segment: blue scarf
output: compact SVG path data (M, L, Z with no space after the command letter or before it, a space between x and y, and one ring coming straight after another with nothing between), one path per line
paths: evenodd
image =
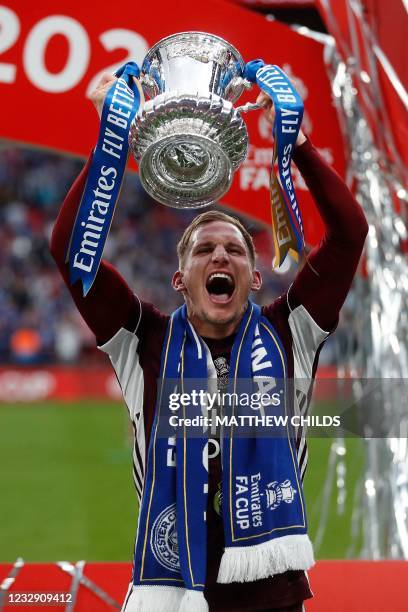
M264 407L265 414L284 417L288 412L285 395L287 369L285 352L275 330L256 305L249 303L236 335L231 354L229 392L239 398L224 405L224 434L222 438L222 488L225 549L219 571L218 582L253 581L292 569L307 569L313 565L313 553L307 530L305 506L294 444L287 425L273 426L273 434L264 433L271 428L252 428L251 419L239 420L243 416L259 416L246 402L241 407L242 397L254 397L254 392L273 388L273 398L281 398L279 404ZM173 313L169 322L162 353L161 372L155 418L151 434L135 551L133 590L131 611L184 612L209 610L203 595L206 577L206 529L205 514L207 506L208 471L205 458L208 435L202 427L191 430L185 424L179 425L175 437L163 435L163 422L168 423L171 416L197 418L207 413L204 405L179 406L175 415L174 398L183 393L189 398L202 387L208 393L211 358L208 348L189 322L185 305Z

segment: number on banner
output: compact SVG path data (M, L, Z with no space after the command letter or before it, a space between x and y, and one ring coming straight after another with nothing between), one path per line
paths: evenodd
M36 86L45 91L55 93L65 92L77 85L84 75L88 67L90 58L90 45L88 36L86 31L78 21L66 16L48 16L37 23L28 35L23 53L23 64L28 77ZM57 74L49 72L45 65L45 52L50 39L57 34L65 36L69 44L68 59L63 69Z
M0 54L10 49L14 45L18 38L20 31L20 22L16 14L11 10L4 6L0 6ZM15 81L16 73L16 66L12 64L1 62L0 65L0 82L7 83L12 83Z
M62 15L50 15L37 22L29 32L23 47L23 66L27 77L35 87L43 91L53 93L61 93L69 91L77 85L83 78L89 66L91 58L91 45L87 30L75 19ZM149 48L146 39L138 33L128 29L116 28L101 33L99 39L104 49L109 52L122 49L127 52L126 56L120 61L106 67L97 73L90 81L85 94L89 97L104 72L113 73L126 62L135 61L140 65ZM7 7L0 6L0 54L9 50L17 41L21 31L20 19L16 13ZM58 34L64 37L68 44L68 54L64 67L57 73L48 71L45 62L45 56L47 48L52 38ZM16 79L17 65L0 61L0 83L14 83Z
M107 51L113 51L117 49L127 49L128 55L120 61L109 66L98 72L91 80L88 85L86 93L88 98L91 93L96 87L104 72L114 74L118 68L128 61L134 61L140 66L142 61L148 50L147 41L139 34L133 31L125 29L113 29L102 33L99 38L102 44Z

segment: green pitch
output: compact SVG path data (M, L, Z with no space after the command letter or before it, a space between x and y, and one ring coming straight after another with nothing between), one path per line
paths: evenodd
M137 516L137 505L132 476L131 434L125 407L121 404L88 402L71 404L59 403L0 405L0 562L13 561L20 555L27 561L79 560L98 561L130 561L132 557ZM336 513L336 481L332 490L328 492L330 504L322 504L323 487L327 472L331 440L311 439L309 446L309 466L305 486L311 535L314 539L319 525L323 519L322 508L327 509L327 527L317 552L319 558L344 558L350 553L350 534L352 499L363 461L363 450L359 441L347 440L345 486L339 490L346 493L343 514Z

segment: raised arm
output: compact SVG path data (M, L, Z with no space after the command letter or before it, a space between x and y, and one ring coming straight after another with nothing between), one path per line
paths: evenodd
M325 225L325 233L320 243L309 255L307 261L297 275L288 295L288 303L292 310L302 304L318 325L325 331L332 331L337 324L339 311L344 302L351 285L363 248L368 229L367 223L362 210L341 178L326 162L300 129L293 158L309 189ZM272 125L274 121L275 114L271 99L262 91L256 100L265 108L265 116Z
M302 304L322 330L330 331L336 326L340 309L344 302L351 285L363 248L368 229L367 223L362 210L339 175L330 167L310 142L306 141L295 150L294 160L310 191L325 225L325 233L319 245L314 248L303 267L298 273L289 293L288 299L291 309Z
M53 229L50 247L50 251L54 258L66 284L82 316L95 335L99 344L106 342L123 326L133 332L137 324L140 313L139 302L121 275L106 261L102 260L93 285L87 296L83 297L80 283L70 285L68 265L65 260L68 246L92 159L92 155L72 186L63 203ZM92 96L93 102L99 114L101 110L106 93L112 83L112 76L104 76Z

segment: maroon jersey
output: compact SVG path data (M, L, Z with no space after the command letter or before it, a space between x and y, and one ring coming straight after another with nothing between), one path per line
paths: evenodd
M295 412L305 414L309 387L315 373L319 350L325 339L337 324L338 314L347 294L360 257L367 231L367 225L362 211L339 176L326 163L308 141L296 149L294 159L315 200L327 228L322 241L309 256L309 263L300 270L288 292L263 309L263 314L271 321L284 345L288 360L288 375L300 381L295 397ZM133 461L135 485L140 500L143 486L150 435L154 418L157 381L159 377L162 347L169 315L160 313L153 305L140 301L132 292L122 277L106 261L102 262L93 286L87 297L83 298L79 284L70 287L65 255L89 167L89 161L66 198L54 228L51 249L63 276L82 315L95 334L101 349L108 354L119 380L135 433ZM218 440L210 437L208 444L209 466L209 489L207 515L207 575L205 593L210 609L219 612L259 611L293 606L312 596L303 571L290 571L283 574L249 583L218 584L216 580L224 543L222 518L219 509L219 484L222 479ZM204 339L211 352L220 383L225 384L228 374L229 359L234 335L220 340ZM298 431L297 454L302 479L307 465L307 447L305 437ZM171 461L172 449L169 440L169 456Z

